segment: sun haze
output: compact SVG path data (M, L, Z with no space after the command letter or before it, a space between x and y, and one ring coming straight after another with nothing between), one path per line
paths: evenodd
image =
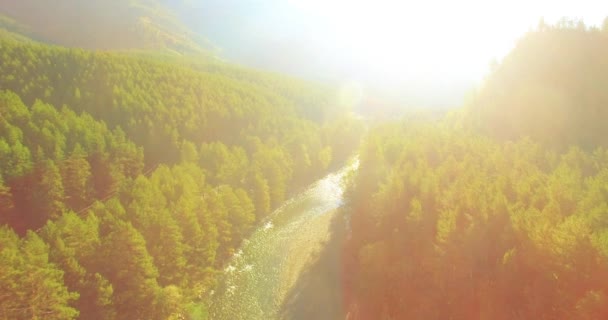
M337 48L336 54L350 56L361 72L389 82L423 77L430 78L444 77L463 80L480 79L493 59L499 59L511 49L518 38L529 29L536 26L541 18L551 23L564 16L583 19L587 24L596 25L601 24L608 5L592 1L538 1L534 2L519 0L506 2L473 0L459 1L419 1L361 0L357 1L335 0L290 0L291 4L312 22L328 25L325 36L335 39Z

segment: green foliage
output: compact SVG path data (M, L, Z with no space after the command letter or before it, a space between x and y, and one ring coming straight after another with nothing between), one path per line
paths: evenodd
M400 123L377 128L373 131L362 148L360 168L349 192L347 206L351 213L352 236L346 247L347 271L351 306L356 305L361 318L413 318L436 319L455 318L512 319L514 314L523 318L588 319L606 314L605 296L608 285L608 260L606 256L606 205L608 201L606 168L608 164L604 148L589 154L578 148L559 154L529 140L503 143L454 129L443 123L432 124Z
M208 312L204 305L200 304L196 304L192 303L187 306L187 315L186 319L191 320L204 320L208 319Z
M68 290L63 283L63 272L49 261L49 248L38 235L31 232L21 240L14 232L3 225L0 229L0 314L0 319L75 319L78 315L78 311L68 305L70 301L77 299L79 295Z
M0 175L6 177L6 185L10 187L15 208L19 215L9 217L5 221L16 227L21 233L24 229L41 227L49 216L58 217L66 206L74 210L83 209L96 196L100 198L107 196L123 179L139 174L143 166L143 151L128 140L119 129L109 130L104 123L93 120L90 115L84 113L80 115L66 108L58 110L37 100L30 108L26 107L18 96L12 92L0 92L0 109L2 113L0 120L0 130L4 138L0 138L0 154L4 160L0 166Z
M11 218L14 213L14 203L12 194L10 188L5 185L1 175L0 176L0 223L5 223Z
M92 190L91 181L91 167L86 158L87 155L79 144L77 144L71 154L62 164L61 173L66 196L66 204L75 210L80 210L90 203Z
M81 318L114 319L115 313L112 304L113 289L111 283L98 272L97 261L97 256L101 243L99 232L99 219L93 215L83 219L72 213L67 213L55 222L49 222L41 232L42 238L51 245L50 254L50 260L65 271L64 281L68 289L79 293L80 297L74 304L75 309L79 310Z
M29 104L40 98L56 106L66 105L78 112L84 111L112 127L121 127L134 142L144 147L147 163L170 162L179 162L182 141L186 140L198 145L220 141L227 145L244 145L246 140L257 135L265 144L268 140L281 136L281 148L295 139L304 139L308 153L315 155L324 147L317 142L325 135L314 121L332 120L335 116L324 115L331 110L331 90L286 78L235 68L189 68L187 64L170 60L142 58L135 55L96 53L16 42L6 39L0 39L2 51L12 59L0 60L0 85L17 93ZM79 99L74 92L80 92Z
M555 27L541 23L538 31L528 33L490 75L471 103L442 121L416 121L411 119L374 128L361 147L359 171L349 185L346 207L351 216L352 233L345 246L344 264L347 312L359 319L600 319L608 317L608 164L605 123L608 100L604 86L608 81L608 39L604 33L575 21L561 20Z
M0 15L0 28L5 28L15 33L37 39L49 43L54 43L74 47L81 47L95 49L148 49L161 50L167 54L177 55L185 53L194 54L198 56L209 55L210 45L179 22L165 6L161 1L139 0L128 1L110 0L103 2L85 2L70 0L65 0L53 4L41 3L34 0L24 0L18 2L0 3L0 12L7 12L21 24ZM45 19L40 19L41 13L45 13ZM78 11L77 15L71 14Z
M65 199L63 183L58 169L52 160L46 160L39 169L40 173L39 174L40 179L37 184L35 191L30 199L38 203L35 207L35 212L39 212L41 216L45 221L48 218L58 218L65 209L64 202Z
M348 310L363 319L600 319L608 317L608 188L607 133L605 123L608 99L604 88L608 80L608 39L605 33L575 21L562 20L555 27L540 23L539 30L529 33L519 41L515 48L492 72L470 103L441 122L407 120L374 128L361 147L359 172L349 187L346 206L351 216L352 234L345 247L346 291Z
M23 41L0 33L0 149L0 223L8 225L26 238L20 240L9 228L1 227L0 237L10 245L1 244L3 258L0 264L0 318L15 319L161 319L206 318L205 302L215 282L215 276L256 223L282 203L288 196L349 157L360 135L360 122L353 119L345 122L342 111L331 107L331 89L289 78L216 63L207 65L186 60L140 54L97 52L63 48ZM36 243L38 264L22 256L28 252L30 243ZM333 134L339 134L345 145L333 143ZM45 295L34 302L29 301L36 294ZM25 272L37 273L34 277L24 277ZM24 313L41 311L46 315ZM38 230L39 236L29 230Z
M161 289L157 282L158 276L158 271L153 262L152 258L146 249L146 243L142 235L128 222L117 221L110 223L109 234L101 239L101 244L99 255L100 273L113 284L113 304L116 310L117 319L134 319L138 318L155 319L153 307L156 296Z
M502 139L515 139L528 136L542 144L564 149L573 143L587 150L592 150L598 146L608 147L605 137L608 132L603 120L607 117L605 106L608 102L608 96L604 85L608 80L608 38L605 33L595 29L588 29L579 22L563 20L556 26L540 26L539 30L527 33L488 77L485 82L468 107L470 109L466 114L467 121L483 133Z

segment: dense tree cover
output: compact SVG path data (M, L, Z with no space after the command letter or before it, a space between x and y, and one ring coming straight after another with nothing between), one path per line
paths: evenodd
M5 18L0 17L0 26L41 41L72 47L95 49L152 49L175 53L209 54L212 46L202 37L198 36L179 21L169 8L159 1L153 0L140 0L124 1L118 0L94 1L58 0L52 3L38 0L25 0L21 1L0 1L0 12L9 16Z
M557 27L542 26L541 30L527 35L490 77L472 105L441 121L407 120L374 128L361 147L359 171L349 184L345 211L350 215L351 232L344 249L344 285L348 319L608 319L608 152L606 146L604 85L608 70L604 70L606 34L565 22Z
M305 133L314 141L302 141L302 137L286 137L279 142L312 143L320 137L327 140L322 133L307 134L313 129L311 121L303 121L302 115L315 120L323 118L319 106L315 109L311 105L322 105L327 110L332 99L330 90L320 90L299 81L274 81L266 80L272 75L258 76L257 83L253 83L258 73L241 72L243 80L237 80L240 69L236 68L227 75L193 69L177 63L164 62L159 59L144 59L126 54L94 53L76 49L70 49L25 43L3 39L1 43L2 55L0 62L0 86L15 92L29 105L39 98L56 106L66 105L77 112L85 111L112 127L120 126L134 142L144 147L147 163L179 161L179 151L184 140L192 141L197 147L202 143L220 140L227 144L245 144L249 137L256 136L264 143L278 136ZM309 147L307 151L310 157L317 157L319 151Z
M324 113L331 102L331 91L302 82L236 68L224 75L221 68L211 71L176 60L144 57L140 54L96 52L48 46L11 37L0 38L0 195L0 236L0 287L0 319L187 319L193 311L200 317L217 273L254 226L289 195L347 158L363 132L360 122L339 112ZM324 108L313 108L318 102Z
M383 127L373 132L362 149L359 171L348 197L351 214L352 236L346 247L346 282L350 312L362 319L598 319L608 317L608 188L608 153L604 148L588 154L575 146L563 154L545 150L530 140L502 144L474 135L435 126L418 126L410 123Z
M17 41L24 42L33 42L32 37L33 38L26 28L18 23L13 19L4 15L0 14L0 37L5 38L10 38Z
M587 28L583 23L564 20L553 27L541 22L537 31L526 34L488 77L480 91L475 95L468 107L467 122L481 129L484 133L505 140L528 136L543 144L559 147L575 144L589 150L599 145L608 147L608 128L605 124L605 120L608 116L608 93L605 89L605 85L608 81L608 29Z
M4 180L7 204L1 209L4 213L0 218L0 223L8 223L21 232L30 228L37 228L44 224L49 217L58 217L67 208L80 211L94 199L102 198L112 193L125 178L134 177L143 170L143 150L128 140L123 132L119 129L110 130L104 123L94 120L90 115L83 113L79 115L66 107L59 110L37 99L29 109L17 95L3 90L0 94L0 154L0 175Z
M78 294L69 292L63 282L63 272L55 265L49 261L48 245L35 233L29 232L24 238L20 238L6 226L0 226L0 319L73 319L78 315L78 311L68 305L69 302L78 298Z

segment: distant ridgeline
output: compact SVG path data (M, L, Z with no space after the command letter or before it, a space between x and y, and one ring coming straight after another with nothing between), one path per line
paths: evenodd
M480 90L466 106L440 121L405 120L373 129L361 147L359 172L350 183L345 209L350 216L352 233L346 243L344 257L345 312L353 319L608 319L608 30L589 29L582 25L565 22L555 26L541 25L538 31L530 32L489 76Z
M535 141L553 147L562 149L575 145L587 150L591 150L598 146L608 147L608 127L606 123L608 113L608 18L602 30L586 28L583 24L564 21L556 26L540 25L538 31L529 33L520 40L512 52L500 63L486 80L484 85L468 107L465 117L467 124L478 128L484 133L504 141L528 136Z
M18 1L0 1L0 27L42 42L89 49L120 50L145 49L161 50L175 54L199 54L212 55L216 49L205 39L197 35L180 22L171 9L157 0L108 0L102 1L56 0L51 2L42 0L22 0Z
M288 78L208 61L198 62L160 54L95 52L44 45L4 29L0 34L0 225L0 319L205 319L204 301L214 282L214 275L255 224L292 193L343 162L357 147L363 125L349 117L345 109L335 102L332 89Z

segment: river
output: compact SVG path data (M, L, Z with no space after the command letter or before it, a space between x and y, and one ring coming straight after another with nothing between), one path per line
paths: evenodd
M337 216L338 208L343 204L343 178L358 167L358 160L314 183L305 191L289 200L271 214L243 244L230 261L224 271L217 289L213 294L210 309L210 319L216 320L335 319L341 316L341 301L339 256L340 250L335 233L336 229L344 229L344 219Z

